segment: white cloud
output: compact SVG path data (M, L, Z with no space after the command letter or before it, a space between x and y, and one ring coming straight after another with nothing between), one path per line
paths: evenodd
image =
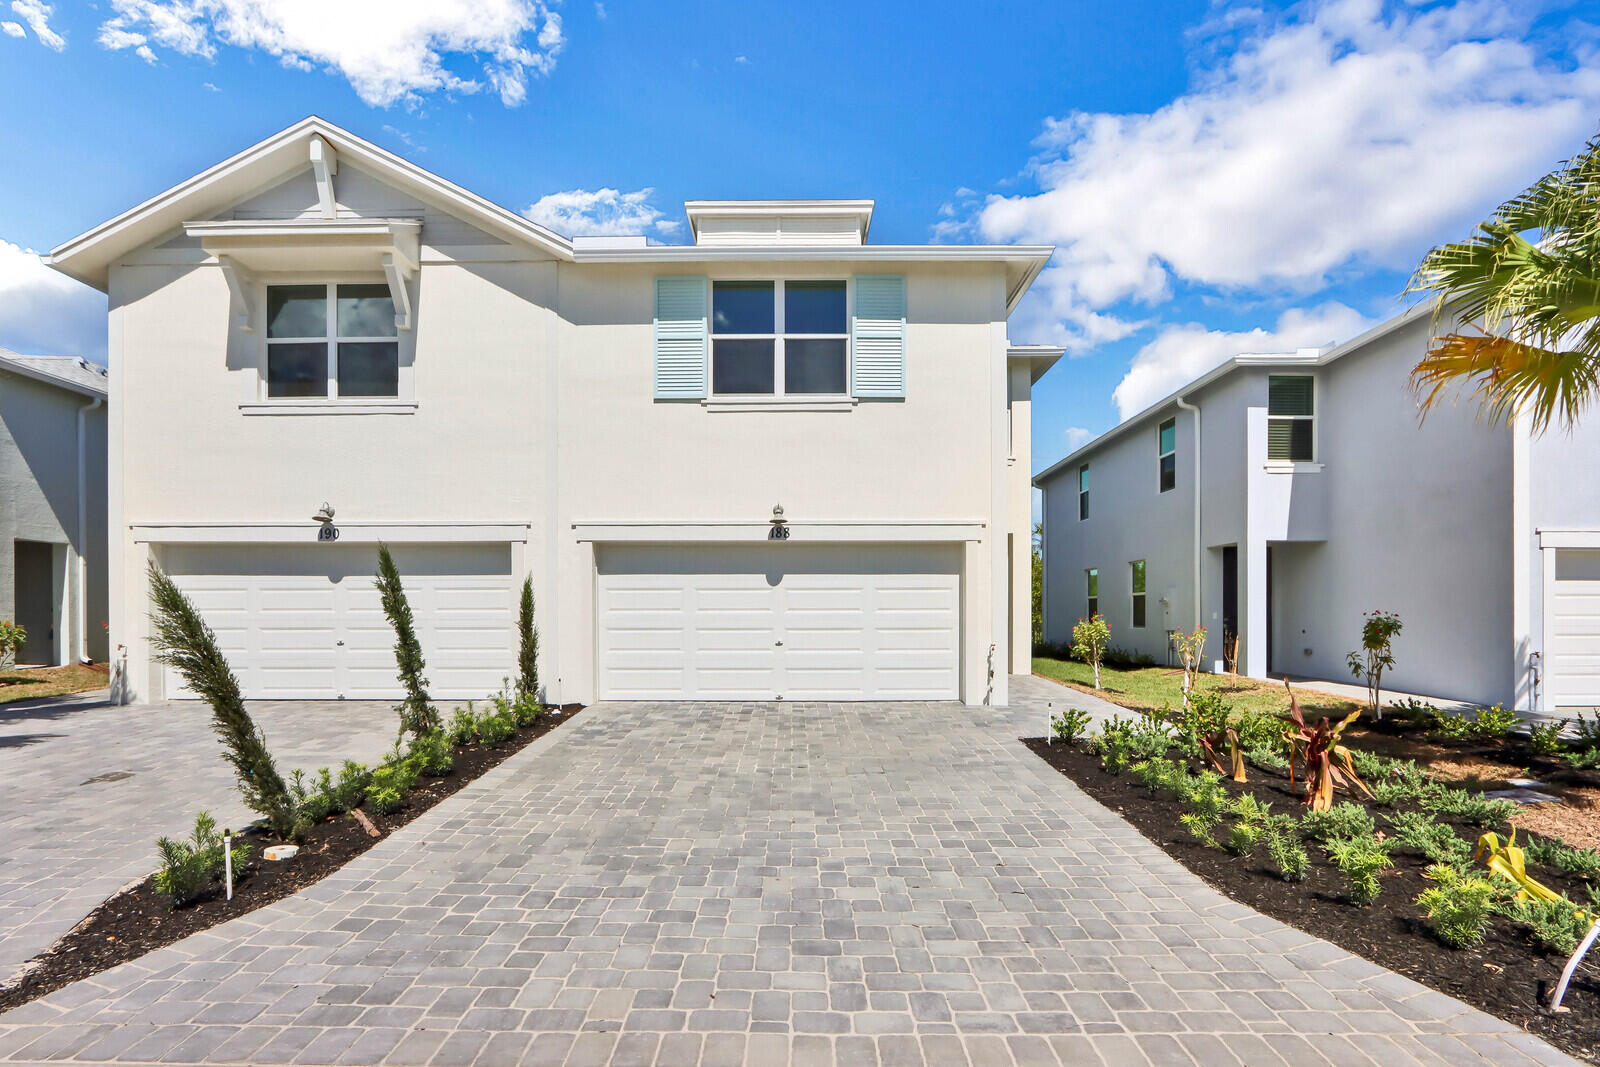
M575 236L643 234L652 229L663 235L669 235L679 228L680 222L664 218L664 213L649 202L655 190L648 188L626 193L610 188L594 190L573 190L548 194L522 211L522 215L562 235Z
M1069 454L1085 445L1096 436L1091 430L1083 427L1071 426L1064 431L1067 451Z
M597 0L594 4L594 8L597 19L603 21L607 19L608 15L607 10L603 2Z
M66 46L65 39L49 27L49 19L53 13L53 7L38 0L12 0L11 10L21 18L33 32L41 44L57 52L63 51ZM16 22L9 22L4 25L5 33L17 37L24 36Z
M1542 58L1549 37L1531 41L1533 10L1492 0L1463 0L1451 6L1383 5L1380 0L1327 0L1274 19L1256 12L1207 29L1229 35L1187 93L1149 114L1073 113L1047 121L1028 172L1041 190L1031 195L990 196L974 215L955 202L935 231L957 238L968 221L983 240L1052 243L1059 249L1027 312L1053 340L1088 348L1136 329L1127 307L1164 303L1177 282L1232 291L1254 288L1310 294L1338 271L1364 267L1409 268L1424 248L1467 225L1582 144L1593 131L1600 104L1600 67L1592 31L1562 30L1570 54L1558 62Z
M262 50L289 68L308 70L319 64L345 77L365 103L385 107L435 90L474 94L488 85L508 107L525 102L529 75L548 75L565 43L560 15L538 0L278 0L110 0L114 15L100 26L99 43L112 50L132 48L152 62L155 47L205 59L214 59L217 43ZM464 77L445 66L447 56L469 56L481 63L481 77Z
M1190 381L1240 353L1285 353L1303 347L1315 347L1347 340L1375 322L1343 303L1329 302L1311 309L1290 309L1281 314L1273 330L1258 328L1240 332L1210 330L1198 323L1166 326L1138 351L1112 396L1124 421Z
M0 239L0 346L24 353L80 355L104 361L106 349L107 303L106 296L45 266L35 252Z
M737 55L734 60L735 64L742 65L747 65L751 62L746 55Z
M26 32L20 24L12 21L0 22L0 32L4 32L6 35L18 38L25 37Z

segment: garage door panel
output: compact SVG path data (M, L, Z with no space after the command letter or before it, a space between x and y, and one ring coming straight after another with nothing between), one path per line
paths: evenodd
M1548 628L1545 638L1548 698L1555 707L1585 708L1600 706L1600 549L1555 549L1554 581L1546 591L1549 598Z

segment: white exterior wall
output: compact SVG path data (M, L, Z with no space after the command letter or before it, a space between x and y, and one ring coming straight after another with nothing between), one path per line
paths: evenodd
M773 504L783 503L795 539L948 543L962 558L962 699L1006 702L1006 537L1014 517L1007 472L1005 278L1000 264L907 264L907 396L895 401L864 400L843 410L725 410L693 401L653 400L653 278L667 269L652 265L560 265L448 226L449 247L433 246L433 223L423 214L423 267L411 284L417 326L401 339L402 364L413 364L415 411L407 414L254 414L240 408L254 393L262 336L230 326L229 293L220 270L177 241L132 256L111 271L110 371L119 410L113 415L114 634L129 646L129 689L134 700L162 697L148 647L144 567L183 523L219 530L289 524L288 537L315 537L310 515L326 499L349 544L368 523L427 539L426 524L523 524L528 532L512 546L515 574L532 573L539 600L543 680L549 699L589 701L595 686L595 546L616 538L693 542L723 537L764 539ZM848 263L712 265L711 277L847 277L864 269ZM304 183L252 202L283 214L315 189ZM360 187L386 214L417 211ZM1026 552L1026 519L1017 537Z
M1007 638L1010 649L1009 673L1031 673L1032 641L1032 566L1031 403L1032 369L1027 360L1012 360L1008 369L1008 449L1006 473L1008 505L1010 612Z

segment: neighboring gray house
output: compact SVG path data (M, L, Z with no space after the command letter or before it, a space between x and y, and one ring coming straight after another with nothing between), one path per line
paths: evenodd
M1346 654L1359 646L1363 611L1397 611L1404 623L1386 688L1541 710L1600 707L1600 429L1593 420L1570 435L1556 428L1534 438L1524 425L1490 427L1469 398L1436 409L1422 422L1407 377L1428 346L1434 324L1431 307L1422 305L1338 346L1279 355L1239 355L1056 463L1033 480L1044 493L1046 641L1067 641L1074 621L1095 609L1107 616L1114 645L1168 660L1171 630L1206 626L1208 668L1224 658L1224 634L1237 634L1239 671L1255 678L1294 676L1349 680Z
M107 573L106 568L107 460L107 371L78 357L21 355L0 348L0 618L24 625L29 639L17 658L21 664L63 665L81 659L107 660Z

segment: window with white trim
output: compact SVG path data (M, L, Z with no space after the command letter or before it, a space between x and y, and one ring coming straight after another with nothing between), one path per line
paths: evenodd
M1314 462L1314 378L1309 375L1271 375L1268 380L1268 424L1267 457L1269 461L1290 462Z
M1131 616L1133 628L1144 628L1146 624L1146 561L1139 560L1130 562Z
M1090 568L1085 571L1087 598L1087 611L1086 618L1091 619L1099 613L1098 606L1098 569Z
M1159 492L1166 492L1174 488L1176 483L1176 418L1163 421L1158 428L1158 478Z
M847 284L844 280L792 280L760 281L730 280L712 282L711 346L712 394L724 396L840 396L848 393L848 342L849 330Z
M393 300L388 286L382 282L270 285L266 289L267 316L264 385L267 399L394 399L400 395L399 345Z

